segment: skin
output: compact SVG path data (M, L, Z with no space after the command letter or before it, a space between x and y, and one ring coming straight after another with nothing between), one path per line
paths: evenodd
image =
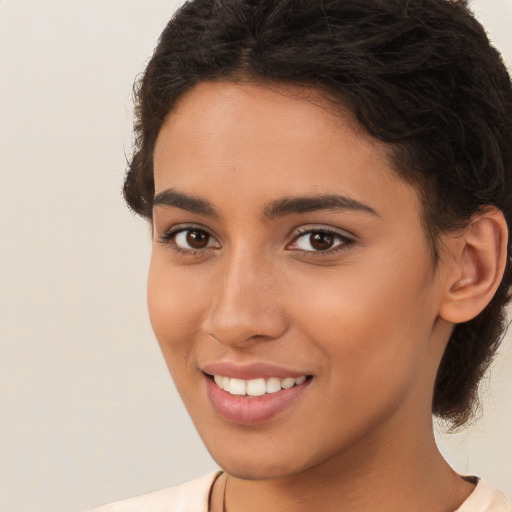
M335 112L316 92L291 87L212 82L200 84L184 95L161 129L154 153L155 191L157 195L170 190L203 200L216 212L193 212L182 205L159 204L154 207L154 241L148 283L148 303L152 325L175 384L208 450L227 474L226 509L242 512L302 510L345 511L454 511L467 497L474 487L455 474L439 454L432 434L431 403L436 371L452 328L447 297L462 280L461 267L450 247L463 254L460 239L446 243L439 266L433 264L421 222L421 209L417 191L398 177L388 161L386 148L359 129L348 113ZM313 376L309 386L292 406L266 422L251 426L230 423L216 413L206 395L203 365L224 360L246 363L257 360L276 364ZM284 198L334 194L344 196L368 207L320 209L267 216L268 204ZM172 235L173 229L201 229L208 245L194 251L184 235ZM314 250L308 232L335 231L332 249ZM222 510L224 477L220 477L213 491L211 510Z

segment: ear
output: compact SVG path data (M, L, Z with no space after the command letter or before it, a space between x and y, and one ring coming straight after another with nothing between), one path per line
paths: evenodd
M470 225L455 235L447 235L441 263L446 271L446 286L444 296L440 307L439 316L445 320L454 324L468 321L477 316L487 305L494 295L501 281L505 268L507 256L508 232L506 221L502 212L492 206L473 216Z

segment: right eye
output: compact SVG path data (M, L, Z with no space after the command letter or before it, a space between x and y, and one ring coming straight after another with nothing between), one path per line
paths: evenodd
M203 229L195 227L189 227L187 228L179 228L166 233L160 237L160 242L161 242L180 252L191 253L211 248L219 248L220 246L219 242L207 231Z

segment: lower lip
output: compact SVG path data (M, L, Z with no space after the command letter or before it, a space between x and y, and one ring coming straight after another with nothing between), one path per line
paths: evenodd
M208 396L214 409L221 417L230 422L243 425L255 425L269 420L276 416L292 405L303 393L307 388L311 380L310 378L300 385L296 385L288 389L283 389L274 393L270 393L257 397L233 395L220 388L210 377L205 376Z

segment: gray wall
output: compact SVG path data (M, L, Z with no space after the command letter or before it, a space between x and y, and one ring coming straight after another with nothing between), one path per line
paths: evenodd
M131 139L131 86L134 76L142 70L159 34L177 3L165 0L0 0L0 241L1 294L0 299L0 512L77 512L98 504L164 487L213 470L215 466L200 443L170 381L148 324L145 301L145 275L150 250L148 231L143 221L132 217L121 200L120 186ZM483 476L512 496L512 481L510 477L512 408L512 341L509 336L486 388L484 418L466 433L450 437L439 435L442 449L459 471ZM511 0L479 0L473 5L511 66L512 62Z

